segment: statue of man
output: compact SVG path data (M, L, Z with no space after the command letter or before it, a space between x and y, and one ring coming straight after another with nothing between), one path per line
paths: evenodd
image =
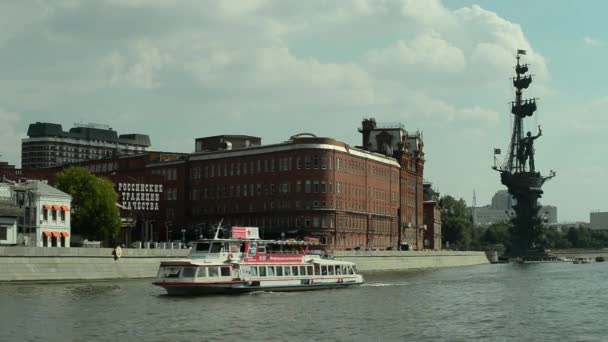
M521 153L520 158L521 164L525 166L525 163L528 158L529 162L529 168L530 172L535 172L534 157L534 140L538 138L542 135L542 131L540 126L538 126L538 133L536 136L532 136L530 131L527 132L527 136L520 141L520 147L524 150Z

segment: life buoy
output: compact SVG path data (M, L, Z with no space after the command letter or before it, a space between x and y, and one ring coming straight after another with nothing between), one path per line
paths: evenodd
M116 246L113 251L112 253L114 257L115 260L117 260L121 258L122 254L122 250L120 246Z

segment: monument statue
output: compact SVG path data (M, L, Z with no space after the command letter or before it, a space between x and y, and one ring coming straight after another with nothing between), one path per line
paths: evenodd
M534 157L534 141L542 135L542 131L540 126L538 126L538 133L536 136L532 136L530 131L527 132L527 136L521 139L519 145L517 156L521 165L525 168L526 161L529 161L529 172L535 172Z
M532 117L537 109L536 99L523 99L523 90L528 88L532 82L532 75L526 75L529 69L527 64L520 64L520 55L526 55L526 50L517 50L517 62L515 69L516 74L512 81L515 89L515 100L511 104L511 112L513 116L513 127L508 155L504 163L499 163L496 156L501 150L495 149L495 164L493 168L501 174L501 181L507 188L509 193L515 199L513 207L515 214L512 220L511 231L511 244L509 253L513 256L519 256L525 258L539 258L544 256L542 223L538 213L540 208L538 200L543 194L542 186L549 179L555 176L554 170L546 177L535 170L535 152L534 148L535 140L542 136L542 127L538 126L538 134L533 136L530 131L524 136L524 118Z

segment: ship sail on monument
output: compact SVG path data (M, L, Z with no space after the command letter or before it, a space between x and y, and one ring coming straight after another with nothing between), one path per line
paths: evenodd
M538 200L543 194L542 186L546 181L555 176L555 172L551 171L548 176L544 176L536 170L534 145L542 135L541 126L536 127L536 132L529 131L525 132L525 119L531 118L537 110L537 99L533 98L527 99L523 98L523 91L529 88L533 79L529 73L529 65L520 63L521 56L526 54L526 50L518 50L516 58L515 75L513 79L513 85L515 89L515 100L511 102L511 113L513 117L513 121L510 144L506 158L503 162L499 162L496 155L500 154L500 149L495 149L495 164L493 168L501 174L501 183L507 187L508 191L515 200L514 210L515 216L512 221L511 233L512 239L511 254L516 255L535 253L542 249L542 223L538 213L540 208Z

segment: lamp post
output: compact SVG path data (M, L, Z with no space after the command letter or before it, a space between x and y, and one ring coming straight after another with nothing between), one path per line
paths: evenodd
M186 229L184 228L181 229L182 235L182 242L185 243L185 235Z

